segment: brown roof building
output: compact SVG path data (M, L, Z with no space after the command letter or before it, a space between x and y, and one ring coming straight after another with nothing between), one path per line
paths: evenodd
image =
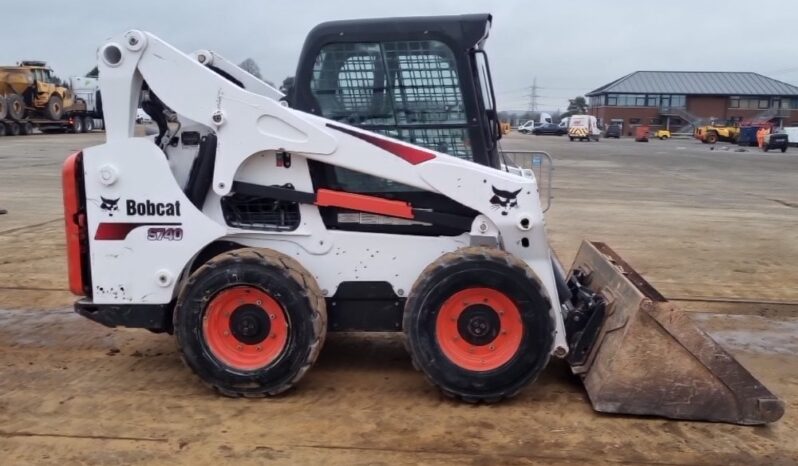
M665 128L674 131L692 131L692 126L712 121L771 122L779 126L798 126L798 87L753 72L689 72L637 71L587 93L590 114L596 116L603 124L622 123L625 133L630 134L637 125L649 125L654 129Z

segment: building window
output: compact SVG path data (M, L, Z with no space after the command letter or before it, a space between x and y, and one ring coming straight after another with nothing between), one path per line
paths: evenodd
M610 106L617 106L618 104L618 95L616 94L608 94L607 99L607 105Z
M589 105L592 107L596 107L605 105L605 95L601 95L597 96L591 96L589 99Z
M641 106L641 107L646 105L646 96L644 95L639 95L635 96L635 106Z
M659 106L659 96L655 95L648 95L647 98L647 106L651 107L655 107Z
M684 108L686 103L686 99L685 95L672 95L671 97L671 101L670 106L676 108Z
M770 104L769 99L759 99L758 102L758 108L761 109L765 109L769 108Z
M661 118L651 118L650 120L650 124L653 125L662 125L662 121Z
M729 102L729 108L740 108L740 98L738 97L730 97Z
M635 124L639 124L641 123L641 119L639 118L630 118L629 121L629 123L633 125Z

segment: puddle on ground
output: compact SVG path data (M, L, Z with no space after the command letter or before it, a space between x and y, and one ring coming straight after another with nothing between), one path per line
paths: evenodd
M731 349L740 349L749 352L788 355L798 355L798 318L771 318L754 315L742 315L707 313L691 313L690 315L702 329L708 333L720 344Z

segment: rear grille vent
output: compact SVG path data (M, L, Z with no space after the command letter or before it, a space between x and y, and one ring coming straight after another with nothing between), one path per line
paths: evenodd
M299 204L295 202L281 201L270 198L236 193L231 193L230 195L223 197L221 202L224 217L228 226L244 229L266 231L293 231L299 226L300 220ZM291 187L289 184L281 187Z

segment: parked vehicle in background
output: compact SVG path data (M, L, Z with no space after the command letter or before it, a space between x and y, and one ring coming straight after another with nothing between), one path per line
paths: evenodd
M794 127L785 127L781 129L784 133L788 135L788 144L795 146L798 142L798 126Z
M599 141L600 135L600 131L596 117L591 115L574 115L569 118L568 129L568 136L571 141L578 139L581 141L591 141L589 140Z
M554 135L561 136L567 134L567 130L563 128L556 124L550 123L540 125L532 130L532 134L537 135Z
M671 138L671 133L669 130L665 129L659 129L654 133L654 137L663 140Z
M703 143L714 144L719 141L734 142L736 143L741 128L732 124L722 123L724 124L717 124L713 123L711 124L697 127L694 131L694 137Z
M136 123L141 124L151 123L152 119L149 114L146 113L143 109L139 108L137 110L136 119Z
M531 132L534 128L536 123L532 120L528 120L518 127L518 131L523 134L527 134Z
M19 121L24 119L28 114L33 114L53 120L58 120L62 118L65 108L74 105L74 98L71 91L57 81L50 68L42 61L20 61L17 66L0 66L0 97L5 101L6 115L13 120Z
M777 131L764 136L764 143L761 149L765 152L768 152L770 150L781 150L782 153L786 152L789 143L788 136L785 132Z
M605 138L614 138L619 139L621 136L622 131L620 125L614 124L610 124L607 128L604 135Z
M9 135L25 135L33 133L35 128L45 133L70 131L78 133L90 131L102 125L102 104L99 92L99 83L97 77L70 77L69 87L61 85L44 62L34 62L26 61L15 67L0 67L0 136Z

